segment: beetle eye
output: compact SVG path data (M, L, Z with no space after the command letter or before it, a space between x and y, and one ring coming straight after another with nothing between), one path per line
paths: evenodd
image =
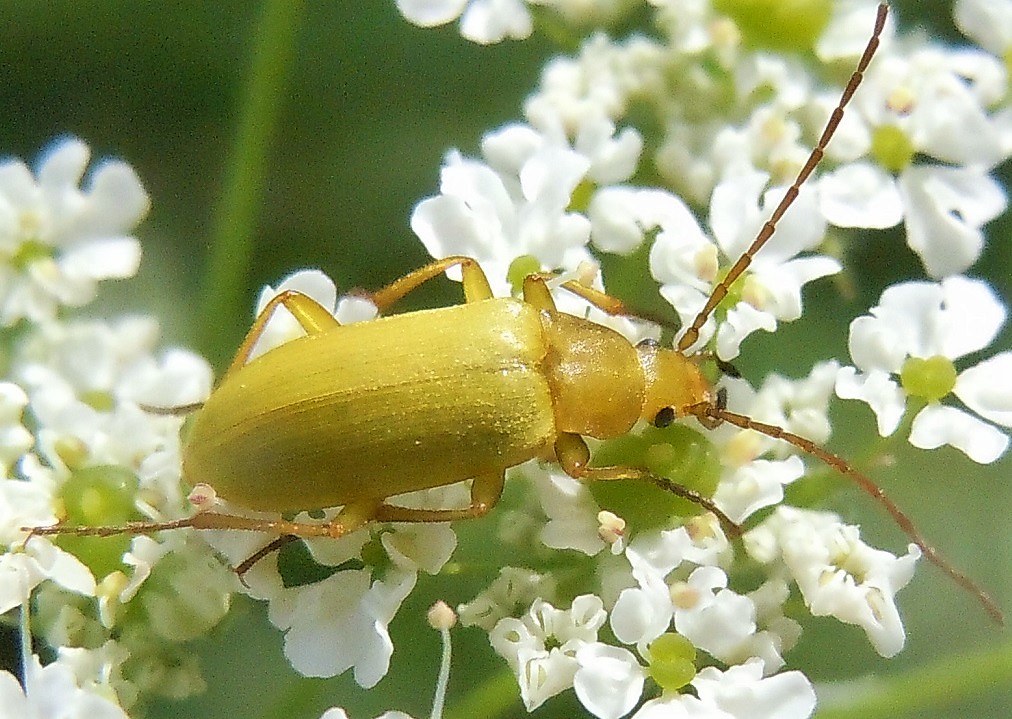
M673 407L664 407L658 412L653 421L654 425L659 428L663 428L669 426L675 420L675 412Z
M660 347L660 343L655 339L650 338L646 338L637 343L636 348L644 348L657 349Z

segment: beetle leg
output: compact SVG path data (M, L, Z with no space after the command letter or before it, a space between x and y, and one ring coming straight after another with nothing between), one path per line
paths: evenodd
M677 331L680 327L670 318L630 307L621 300L608 294L583 284L576 280L569 280L561 283L562 288L582 298L595 307L612 316L634 317ZM547 283L556 276L550 273L535 273L524 277L523 290L524 300L539 309L556 311L556 307Z
M79 536L111 536L121 534L142 534L188 527L203 530L238 530L263 532L278 535L292 535L300 537L339 537L351 532L372 520L379 501L370 501L347 506L330 522L295 522L287 520L225 514L217 512L201 512L185 518L161 522L132 522L122 525L69 527L59 524L41 527L26 527L22 529L29 532L29 536L68 534Z
M451 256L436 261L415 270L376 291L363 293L378 309L381 313L424 283L438 276L454 266L460 266L461 270L465 302L470 303L493 298L493 293L484 272L473 258L462 256Z
M532 305L539 310L548 310L554 312L558 310L547 284L548 279L552 278L552 274L540 273L527 275L523 281L523 295L524 301Z
M240 346L224 377L227 377L246 364L253 349L278 307L282 305L290 312L308 335L318 334L332 329L341 325L327 309L305 294L292 290L286 290L271 299L257 317Z
M374 517L375 521L388 522L442 522L481 517L490 511L498 502L501 496L505 479L505 471L497 471L475 477L471 489L471 501L468 507L459 509L424 509L408 508L386 504L381 504Z
M609 315L631 317L641 319L675 331L681 328L676 321L669 317L653 313L642 309L632 308L620 299L606 293L583 284L575 280L569 280L561 284L562 288L584 299L593 306Z
M713 513L721 523L726 534L733 537L741 537L742 528L717 507L711 499L689 488L674 482L664 477L642 469L621 466L593 467L587 466L590 455L586 443L580 435L565 432L559 436L555 444L557 459L565 472L576 479L590 481L605 481L626 479L648 481L663 489L686 499Z

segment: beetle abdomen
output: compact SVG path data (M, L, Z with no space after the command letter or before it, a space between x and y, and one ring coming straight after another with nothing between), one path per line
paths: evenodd
M358 499L383 498L408 491L437 486L504 469L541 454L555 439L551 395L541 367L545 351L540 321L534 308L513 299L494 300L389 317L295 340L255 359L221 385L198 415L183 458L186 481L209 483L223 498L246 508L280 511L341 505Z

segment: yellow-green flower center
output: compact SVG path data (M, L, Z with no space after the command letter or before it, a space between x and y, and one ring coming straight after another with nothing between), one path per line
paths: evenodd
M715 10L731 17L740 29L744 41L748 46L781 51L805 51L812 48L828 23L832 12L832 2L828 0L714 0L713 5Z
M872 137L871 154L880 165L891 172L897 173L909 166L915 156L915 149L911 140L903 130L893 125L886 125L875 128Z
M696 675L695 659L697 650L688 639L676 633L665 633L653 641L648 648L650 677L665 691L676 691L690 682Z
M918 397L930 402L938 401L949 394L954 389L957 377L957 372L951 360L943 356L936 355L927 359L912 357L905 362L900 373L900 379L903 389L909 396Z
M540 261L535 257L531 255L522 255L515 258L511 263L507 271L507 279L510 284L513 295L520 295L522 290L524 280L528 275L539 272L541 269Z

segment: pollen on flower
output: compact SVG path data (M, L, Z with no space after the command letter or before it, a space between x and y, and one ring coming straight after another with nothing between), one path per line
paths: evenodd
M706 244L697 251L694 258L694 268L696 276L708 282L712 282L717 278L720 267L718 250L717 247L711 244Z
M947 396L955 388L958 377L954 363L949 358L939 355L928 358L909 357L904 363L900 371L900 382L903 389L911 396L919 397L929 402L937 401Z
M708 540L716 538L719 533L719 521L714 513L707 512L692 517L684 523L684 528L694 544L699 545Z
M916 104L917 96L913 89L905 85L897 85L889 94L886 100L886 104L887 108L898 115L903 116L910 114L914 109Z
M755 308L759 310L763 310L767 307L770 297L770 291L753 275L750 274L745 277L741 287L741 299Z
M609 545L614 544L619 541L624 537L626 524L625 520L611 512L605 509L598 513L597 518L599 525L598 530L598 534L601 539Z
M56 454L63 463L70 469L83 466L88 458L90 453L88 445L78 437L66 435L57 439L54 443L54 447Z
M740 30L735 22L729 18L725 17L721 17L716 19L709 24L709 35L712 43L716 48L730 49L739 46L742 38Z
M883 168L892 172L899 172L907 168L913 160L917 150L912 141L904 130L894 125L882 125L872 130L871 155Z
M701 599L701 595L698 589L686 582L676 582L670 588L670 595L672 603L676 608L686 610L692 609L698 605Z
M752 430L746 430L737 433L729 439L722 449L722 457L727 464L734 467L744 466L759 457L764 451L765 440L761 434Z
M197 512L202 512L211 509L217 502L217 497L216 492L213 487L205 483L196 483L186 498Z
M441 600L439 600L431 606L427 613L427 619L429 624L433 629L440 630L449 630L457 623L457 615L450 606Z

